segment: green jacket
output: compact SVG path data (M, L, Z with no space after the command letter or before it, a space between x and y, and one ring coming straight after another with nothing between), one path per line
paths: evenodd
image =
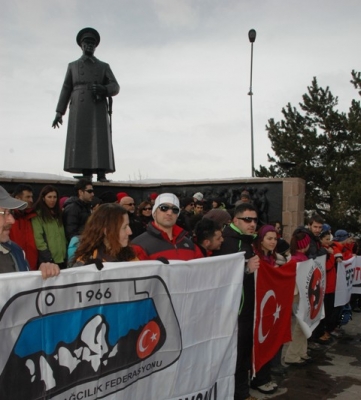
M61 263L66 260L66 249L67 245L65 235L64 226L59 224L59 222L54 218L51 220L43 220L39 215L31 220L33 228L35 241L39 254L39 262L48 262Z

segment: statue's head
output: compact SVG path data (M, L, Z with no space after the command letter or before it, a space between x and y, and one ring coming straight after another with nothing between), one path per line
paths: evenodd
M94 29L89 27L82 29L77 35L76 39L77 43L82 49L84 54L88 55L92 55L94 52L100 41L100 36L98 32Z

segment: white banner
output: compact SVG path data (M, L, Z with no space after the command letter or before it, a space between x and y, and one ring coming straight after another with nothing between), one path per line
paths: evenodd
M354 275L356 264L356 257L352 257L351 259L339 262L337 266L337 275L335 297L335 307L340 306L347 304L350 300L353 289Z
M237 319L242 289L244 262L243 253L233 255L196 260L188 262L173 262L169 265L151 261L120 263L107 263L102 271L98 271L94 265L62 271L58 277L43 281L38 272L0 274L0 399L15 400L51 399L62 400L126 399L167 400L233 400L237 337Z
M352 293L359 294L361 294L361 256L356 256L355 267L354 271L353 284Z
M324 315L323 299L324 299L326 279L326 270L325 268L326 256L322 256L315 259L311 259L297 264L296 281L299 293L299 304L294 309L296 317L300 325L302 330L307 338L311 336L312 332L316 327Z

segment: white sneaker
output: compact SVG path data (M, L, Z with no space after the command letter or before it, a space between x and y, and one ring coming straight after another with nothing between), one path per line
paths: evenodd
M276 384L276 387L273 386L273 382L269 382L263 385L258 386L252 385L250 386L254 389L255 389L264 394L273 394L276 390L278 386Z
M279 389L278 388L278 386L276 382L272 381L268 382L272 385L275 390Z

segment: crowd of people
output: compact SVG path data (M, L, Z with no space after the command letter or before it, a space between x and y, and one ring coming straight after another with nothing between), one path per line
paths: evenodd
M280 267L292 259L300 262L326 254L326 286L324 302L325 317L313 332L311 340L318 345L328 344L341 333L338 329L341 307L334 307L336 276L338 261L350 258L358 252L355 239L344 230L338 230L333 234L329 225L318 215L313 215L305 225L295 230L289 243L282 238L282 225L279 220L259 227L258 211L247 194L243 193L233 209L228 210L220 198L206 203L202 193L198 192L191 197L180 199L173 193L152 194L137 206L133 198L124 192L117 193L107 192L95 199L91 180L81 179L75 184L75 196L61 199L58 190L53 185L45 185L34 203L34 192L31 186L23 184L18 186L11 195L0 185L0 273L41 269L44 279L58 275L61 269L105 262L122 262L142 260L159 260L167 264L171 260L190 260L205 257L244 252L246 261L242 297L238 318L238 346L235 376L235 400L256 399L250 393L250 387L264 394L273 394L277 389L277 384L271 379L274 374L286 374L286 365L296 367L307 365L311 360L308 350L309 342L297 322L292 333L292 340L281 363L282 347L269 363L263 366L250 381L250 373L252 357L255 300L255 283L254 272L259 269L262 260L272 267ZM352 303L354 311L360 311L356 296ZM295 286L294 303L298 304L299 296L297 286Z

